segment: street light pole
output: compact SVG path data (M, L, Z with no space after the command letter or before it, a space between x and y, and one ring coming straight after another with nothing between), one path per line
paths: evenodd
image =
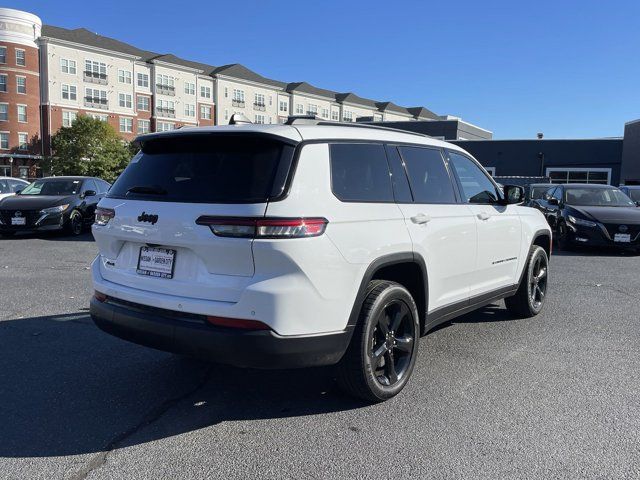
M10 168L9 172L9 176L12 177L13 177L13 172L12 168L13 162L14 161L12 157L8 157L10 158L8 159Z

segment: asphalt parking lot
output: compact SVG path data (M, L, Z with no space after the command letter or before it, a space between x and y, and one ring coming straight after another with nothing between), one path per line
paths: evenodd
M588 251L553 255L549 300L542 315L532 320L511 320L501 302L461 318L422 338L420 355L411 383L400 396L383 404L367 407L338 392L329 369L265 372L215 366L130 344L102 333L89 320L86 307L92 291L88 266L98 250L89 233L75 240L58 236L0 239L0 477L37 479L214 478L639 478L640 472L640 256Z

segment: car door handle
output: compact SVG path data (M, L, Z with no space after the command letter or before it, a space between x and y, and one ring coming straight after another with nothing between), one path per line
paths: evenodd
M420 213L410 218L413 223L418 224L424 224L428 223L431 219L431 217L423 213Z
M477 214L478 219L485 221L489 220L490 216L488 213L484 212L481 212Z

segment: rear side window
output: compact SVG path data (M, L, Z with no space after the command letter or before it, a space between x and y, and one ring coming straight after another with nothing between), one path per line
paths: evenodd
M446 167L442 156L440 150L430 148L412 147L400 147L399 149L406 166L415 203L430 203L439 204L456 203L456 199L452 182Z
M242 135L198 134L151 139L145 142L139 152L109 190L108 197L192 203L262 203L283 193L293 157L294 146L273 139L255 135Z
M331 173L332 189L335 196L341 201L362 202L394 202L388 163L386 158L384 146L380 144L360 144L339 143L330 145Z
M98 188L94 180L90 179L88 179L84 181L82 190L85 192L91 190L97 193L98 193Z
M450 160L457 174L464 199L466 203L487 204L495 203L499 200L497 189L493 182L489 178L473 161L466 157L457 153L449 151Z

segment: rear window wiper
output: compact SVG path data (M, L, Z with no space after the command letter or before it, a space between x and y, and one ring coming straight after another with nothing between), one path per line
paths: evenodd
M168 192L164 189L158 186L133 186L127 190L126 194L133 193L145 194L156 195L166 195Z

